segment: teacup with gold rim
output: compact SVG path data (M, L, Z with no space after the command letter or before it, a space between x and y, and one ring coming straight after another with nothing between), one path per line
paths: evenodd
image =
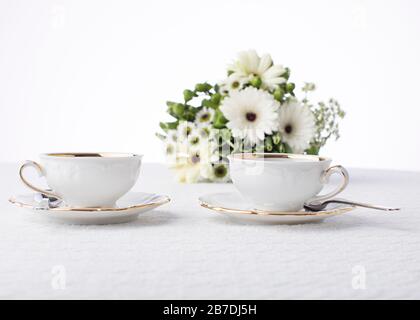
M234 185L243 196L254 204L255 209L270 211L298 211L302 209L305 202L309 200L313 201L315 200L322 201L333 197L345 189L349 180L348 172L343 166L330 166L332 159L320 156L276 153L238 153L228 156L230 169L230 174ZM318 195L328 181L328 179L333 173L338 173L342 175L343 181L341 185L333 191L323 195Z
M40 162L30 161L26 161L20 168L20 177L24 184L33 190L48 196L58 198L63 200L67 206L83 208L84 207L99 207L112 208L116 206L116 201L124 195L133 187L137 180L139 175L142 159L142 155L127 153L48 153L40 155ZM35 186L24 177L24 170L28 167L32 167L36 169L40 176L44 176L51 191L42 189Z

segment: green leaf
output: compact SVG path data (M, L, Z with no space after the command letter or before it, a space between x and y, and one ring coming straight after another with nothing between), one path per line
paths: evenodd
M195 108L191 106L187 106L187 108L184 113L183 116L184 119L188 121L194 121L197 111Z
M212 102L208 99L203 99L201 102L201 106L204 107L210 107L211 103Z
M181 104L182 103L167 102L168 108L168 113L174 117L179 120L183 120L183 114L185 109L185 105Z
M228 121L224 116L222 112L218 109L217 109L215 113L215 119L214 117L213 127L217 129L221 129L226 127L225 126Z
M214 102L210 99L203 99L201 104L204 108L205 107L216 109L218 106L218 104Z
M207 92L212 89L212 86L210 84L206 83L198 83L200 84L196 84L195 89L195 91L200 92Z
M213 103L218 106L220 104L221 98L222 97L220 93L216 93L212 95L211 98L212 103Z
M173 111L175 107L178 103L170 101L167 101L166 103L168 107L167 111L169 114L177 119L181 119L181 117Z
M160 122L159 124L163 131L164 130L166 133L169 130L173 129L177 129L179 122L177 121L173 122Z
M285 151L283 152L288 153L293 153L293 151L291 147L286 143L284 143L284 145Z
M188 112L184 117L186 121L188 121L193 122L195 119L195 114L190 112Z
M197 97L197 94L194 92L188 89L187 89L183 91L183 94L185 102L187 102L191 100L195 97Z
M166 132L168 131L168 127L166 123L162 122L159 123L160 128Z
M185 109L185 105L181 104L182 103L177 103L172 106L172 112L178 116L181 117L183 116Z
M179 125L179 121L175 121L173 122L167 122L167 124L166 122L168 129L174 130L172 129L177 129L178 125Z
M314 144L312 144L309 149L306 150L306 153L310 155L318 155L319 153L320 147Z
M174 104L175 106L176 102L168 101L167 100L166 105L169 107L167 108L171 108Z

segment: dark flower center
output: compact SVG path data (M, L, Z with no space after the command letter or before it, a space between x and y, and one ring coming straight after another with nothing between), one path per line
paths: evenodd
M169 155L171 155L174 151L174 150L173 146L169 145L168 145L166 149L166 153Z
M247 112L246 115L246 119L251 122L254 122L256 120L257 116L254 112Z
M289 124L288 123L285 127L285 131L288 135L289 134L291 133L293 129L291 125Z
M239 87L239 85L240 85L238 81L234 81L231 85L233 89L234 88L235 89Z
M205 128L202 128L200 131L200 136L204 138L209 136L209 129Z
M209 120L210 116L209 114L203 114L200 119L202 122L205 122Z
M219 178L223 178L227 173L227 171L226 167L222 166L217 166L216 168L215 166L214 172L215 176Z
M200 157L197 153L197 155L193 155L191 158L191 162L194 164L199 163L200 161Z

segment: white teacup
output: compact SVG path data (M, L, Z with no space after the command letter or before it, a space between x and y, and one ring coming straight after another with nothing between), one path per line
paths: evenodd
M268 211L298 211L302 209L305 202L309 200L315 200L322 201L331 198L344 190L348 183L349 179L346 169L341 166L336 166L330 167L331 159L317 156L274 153L239 153L228 156L230 165L230 175L235 186L244 197L252 202L256 209ZM343 177L343 182L337 189L325 195L317 196L327 182L329 177L332 173L340 173Z
M24 184L35 191L61 199L70 207L115 207L117 200L125 194L133 187L137 180L139 175L141 165L142 155L119 153L51 153L51 154L40 154L40 164L33 161L27 161L21 166L19 174ZM39 172L40 176L45 176L48 185L52 191L42 189L34 186L25 179L23 175L23 170L29 166L33 167Z

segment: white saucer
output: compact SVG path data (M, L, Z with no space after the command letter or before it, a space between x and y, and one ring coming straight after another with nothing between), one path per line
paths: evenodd
M73 224L111 224L129 222L137 219L138 215L153 209L169 202L170 198L164 195L136 192L130 192L117 201L117 208L72 208L61 205L54 207L39 201L39 194L34 193L30 194L20 195L10 198L9 201L14 204L28 209L37 213L48 219Z
M354 209L356 207L352 206L339 204L332 204L325 210L317 212L306 211L305 209L295 212L278 212L257 210L238 193L214 193L201 196L199 199L200 205L205 208L221 213L230 218L237 221L251 223L276 224L297 224L315 222L321 221L327 218L339 215Z

